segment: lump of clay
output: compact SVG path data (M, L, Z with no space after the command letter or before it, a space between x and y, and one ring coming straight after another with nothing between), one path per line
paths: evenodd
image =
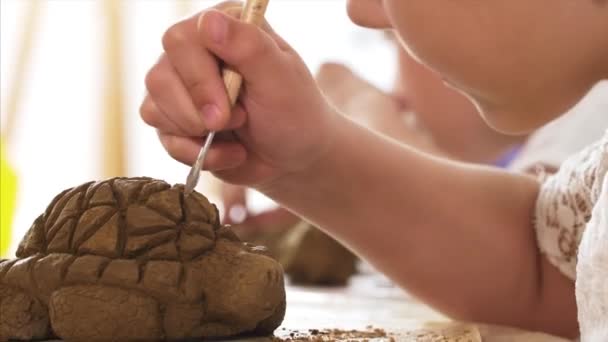
M275 228L271 230L252 233L244 226L236 226L236 231L243 239L252 243L266 246L270 255L281 263L286 273L294 284L302 285L327 286L344 286L357 271L357 263L358 259L353 253L331 237L319 229L301 220L296 225L279 229Z
M319 229L305 222L302 222L291 229L289 233L282 239L278 249L279 255L278 260L283 266L290 279L294 284L311 285L342 286L358 271L356 267L358 259L353 253L337 241Z
M285 294L282 269L277 262L242 243L228 227L220 227L217 208L198 192L184 197L182 186L171 186L164 182L147 178L116 178L96 183L87 183L60 193L32 226L19 246L16 259L0 261L0 340L14 339L25 340L57 337L67 340L172 340L205 337L225 337L244 334L268 335L281 324L285 310Z

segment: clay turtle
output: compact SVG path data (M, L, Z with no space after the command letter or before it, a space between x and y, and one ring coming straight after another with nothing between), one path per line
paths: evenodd
M67 190L56 196L43 214L37 218L19 246L16 259L0 261L0 339L40 339L59 337L68 340L172 340L202 337L224 337L242 334L269 334L281 324L285 310L285 294L282 268L277 262L242 243L229 227L220 226L217 209L204 196L196 192L185 197L181 185L171 186L165 182L148 178L116 178L103 181L87 183Z

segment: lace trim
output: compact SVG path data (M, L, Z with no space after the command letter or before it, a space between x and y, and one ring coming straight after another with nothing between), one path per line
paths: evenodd
M559 171L555 175L548 177L541 187L536 207L535 224L538 243L541 252L546 255L550 262L560 269L565 275L572 279L576 279L576 268L578 249L584 231L591 218L593 208L599 197L605 175L608 171L608 131L603 139L585 149L578 154L564 162Z

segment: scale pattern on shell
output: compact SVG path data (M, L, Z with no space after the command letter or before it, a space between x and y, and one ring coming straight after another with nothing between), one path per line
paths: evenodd
M104 181L87 183L67 190L56 196L44 213L37 218L19 246L16 259L0 261L0 340L49 338L55 336L68 339L152 340L231 336L244 333L269 334L281 324L285 309L285 296L283 272L279 264L256 249L242 243L229 227L220 225L217 208L197 191L185 197L182 185L171 186L163 181L147 178L114 178Z

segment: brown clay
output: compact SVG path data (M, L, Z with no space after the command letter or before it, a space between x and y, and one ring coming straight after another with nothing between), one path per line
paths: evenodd
M281 263L286 273L294 284L305 285L340 286L346 284L350 278L357 272L356 267L358 258L354 254L331 237L319 229L301 220L301 222L291 227L253 234L249 233L246 226L238 226L236 232L245 239L253 243L267 246L270 255Z
M282 268L277 262L242 243L229 228L220 226L217 209L202 195L196 192L185 198L182 185L171 186L162 181L145 178L116 178L95 183L89 183L64 191L55 198L44 213L35 221L18 248L16 259L0 261L0 340L15 339L26 340L59 337L65 340L108 341L143 340L171 340L204 337L225 337L243 334L269 335L283 320L285 309L285 293Z
M395 338L389 335L385 330L371 327L367 327L366 330L353 330L331 329L323 329L295 330L282 333L283 337L273 337L271 342L329 342L352 341L385 341L394 342Z

